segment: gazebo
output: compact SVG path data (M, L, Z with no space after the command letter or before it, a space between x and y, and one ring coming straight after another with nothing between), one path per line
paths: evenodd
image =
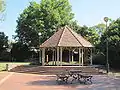
M78 34L70 28L67 26L65 26L61 28L50 37L50 38L40 45L40 55L39 53L40 64L41 62L43 66L50 61L54 62L53 63L53 65L62 66L62 62L64 61L69 62L74 62L74 60L78 62L78 65L82 65L80 66L86 65L86 62L89 61L89 65L92 65L92 48L94 47L90 42L85 39L80 35Z

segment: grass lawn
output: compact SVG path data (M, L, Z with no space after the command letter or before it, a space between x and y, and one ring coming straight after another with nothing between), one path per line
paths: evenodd
M10 64L23 65L29 65L31 63L25 62L0 62L0 71L4 71L6 68L6 64Z
M4 63L0 63L0 71L2 71L6 69L5 66L7 65Z

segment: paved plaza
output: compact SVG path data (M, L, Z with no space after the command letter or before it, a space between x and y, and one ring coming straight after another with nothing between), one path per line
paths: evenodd
M107 75L93 75L93 80L92 78L93 84L83 85L85 84L80 84L79 82L75 81L74 80L73 84L70 84L68 80L68 84L58 84L56 81L56 76L54 75L43 75L33 74L17 73L9 72L5 72L5 74L1 73L0 74L1 75L0 80L0 90L120 90L120 79L113 76L108 77Z

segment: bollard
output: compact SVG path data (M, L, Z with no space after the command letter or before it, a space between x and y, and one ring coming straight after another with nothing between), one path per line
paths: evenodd
M6 71L8 71L8 64L6 64Z

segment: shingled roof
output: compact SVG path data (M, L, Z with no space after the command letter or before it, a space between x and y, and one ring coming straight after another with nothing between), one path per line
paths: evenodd
M85 39L80 35L75 32L70 28L68 26L64 26L66 27L61 28L53 35L47 40L43 43L39 46L41 47L94 47L90 42Z

